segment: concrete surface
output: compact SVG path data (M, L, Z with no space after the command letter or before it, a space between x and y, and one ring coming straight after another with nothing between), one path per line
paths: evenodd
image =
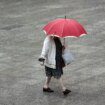
M0 105L105 105L105 0L0 0ZM69 38L69 47L74 55L75 61L64 69L64 80L65 84L68 88L72 90L71 94L69 94L67 98L62 95L61 89L56 79L52 78L51 85L50 87L56 91L51 94L44 94L42 91L43 84L45 79L44 68L40 66L39 62L37 60L40 55L43 41L45 37L44 33L42 31L42 27L49 21L59 17L64 17L66 13L68 18L73 18L80 22L84 26L87 31L88 35L81 38L75 39Z

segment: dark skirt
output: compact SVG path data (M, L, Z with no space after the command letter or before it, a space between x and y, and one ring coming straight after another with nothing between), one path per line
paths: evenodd
M46 66L45 67L45 72L47 77L52 77L53 75L53 77L58 79L62 76L60 75L63 75L62 62L63 59L58 55L57 57L56 55L56 69L50 68Z
M47 67L48 66L45 66L45 70L47 78L48 77L52 77L53 75L53 77L58 79L62 76L60 75L63 75L63 71L61 67L60 69L59 67L55 69Z

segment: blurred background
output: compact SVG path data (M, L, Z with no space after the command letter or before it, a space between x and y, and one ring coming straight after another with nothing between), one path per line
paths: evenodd
M56 105L105 105L105 0L0 0L0 105ZM53 78L51 83L51 87L56 91L52 94L43 94L42 89L45 78L44 67L39 65L38 58L40 55L43 43L45 36L44 32L42 31L42 27L50 21L57 18L64 18L66 14L67 18L75 19L84 26L88 34L89 35L78 38L68 38L70 51L73 53L75 60L71 65L67 66L64 70L64 81L66 85L72 92L68 97L64 98L62 94L57 80Z

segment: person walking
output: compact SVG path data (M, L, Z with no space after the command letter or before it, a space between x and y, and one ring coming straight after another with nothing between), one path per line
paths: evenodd
M63 67L65 67L65 63L62 57L62 54L63 52L66 48L66 46L62 45L62 43L60 39L61 38L59 38L55 36L47 36L44 41L42 51L40 56L38 60L41 62L43 62L45 64L45 68L46 78L45 83L43 87L43 92L50 92L48 93L54 92L49 86L49 84L51 80L52 76L57 79L59 80L62 90L62 93L65 95L69 94L71 91L72 90L67 89L64 84L63 81L62 76L63 78Z

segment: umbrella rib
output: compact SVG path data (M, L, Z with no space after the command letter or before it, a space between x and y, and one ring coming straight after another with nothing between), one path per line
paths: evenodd
M83 33L83 29L85 31L83 27L80 23L77 22L77 24L81 26L81 28L80 27L76 28L79 30L77 31L81 33L81 34L85 34ZM80 32L82 31L82 33ZM80 36L81 36L82 35L80 35ZM78 29L78 28L79 28L79 29ZM81 29L82 28L82 30Z
M85 30L81 24L80 23L76 23L81 26L81 28L79 28L80 32L81 30L84 35L83 30L85 31Z
M63 26L61 36L63 37L64 28L66 20L65 19Z
M49 33L51 29L52 29L54 25L59 23L60 22L62 22L60 21L58 22L56 22L50 27L47 33ZM53 34L54 34L54 33L53 32Z
M77 27L73 24L72 24L74 27L78 32L79 33L80 32Z

